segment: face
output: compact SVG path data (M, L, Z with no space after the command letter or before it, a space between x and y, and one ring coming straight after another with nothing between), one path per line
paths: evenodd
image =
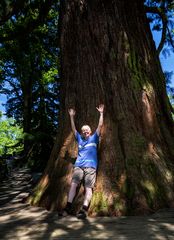
M81 131L82 135L85 139L89 137L91 134L91 129L88 125L84 125L83 127L82 125Z

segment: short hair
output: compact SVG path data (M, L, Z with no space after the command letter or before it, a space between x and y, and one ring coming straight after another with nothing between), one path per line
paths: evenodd
M81 131L83 131L84 128L86 128L91 132L92 132L90 126L88 125L84 125L81 127Z

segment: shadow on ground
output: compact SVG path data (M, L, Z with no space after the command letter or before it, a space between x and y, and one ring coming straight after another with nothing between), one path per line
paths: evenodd
M0 239L7 240L24 240L29 239L35 240L39 239L41 240L58 239L62 240L67 239L101 239L134 240L147 240L151 239L160 240L174 239L174 209L164 209L151 216L135 217L137 216L116 218L114 217L109 217L89 218L85 220L79 220L71 215L71 217L59 218L56 212L49 212L41 208L30 206L21 202L22 198L27 195L30 190L28 174L26 170L20 170L14 174L12 179L7 181L7 183L4 182L0 187Z

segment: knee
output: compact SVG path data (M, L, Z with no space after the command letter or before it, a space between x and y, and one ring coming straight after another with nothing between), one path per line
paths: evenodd
M70 187L77 188L78 184L74 182L72 182L71 185L72 186Z

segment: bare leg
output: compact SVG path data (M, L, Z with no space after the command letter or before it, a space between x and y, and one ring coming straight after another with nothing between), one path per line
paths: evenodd
M73 182L71 184L70 190L68 196L68 200L66 206L63 210L63 211L58 213L60 217L61 216L67 216L69 213L71 216L72 212L72 203L74 198L76 194L76 191L78 184L77 184Z
M72 203L74 198L76 194L76 191L78 184L77 184L73 182L71 184L70 190L68 196L68 202L71 203Z
M85 188L85 195L82 209L78 212L77 217L77 218L81 219L85 219L87 217L87 213L90 201L91 201L92 195L92 188L86 187Z
M87 207L88 207L92 197L92 188L86 187L85 188L85 195L83 205Z

